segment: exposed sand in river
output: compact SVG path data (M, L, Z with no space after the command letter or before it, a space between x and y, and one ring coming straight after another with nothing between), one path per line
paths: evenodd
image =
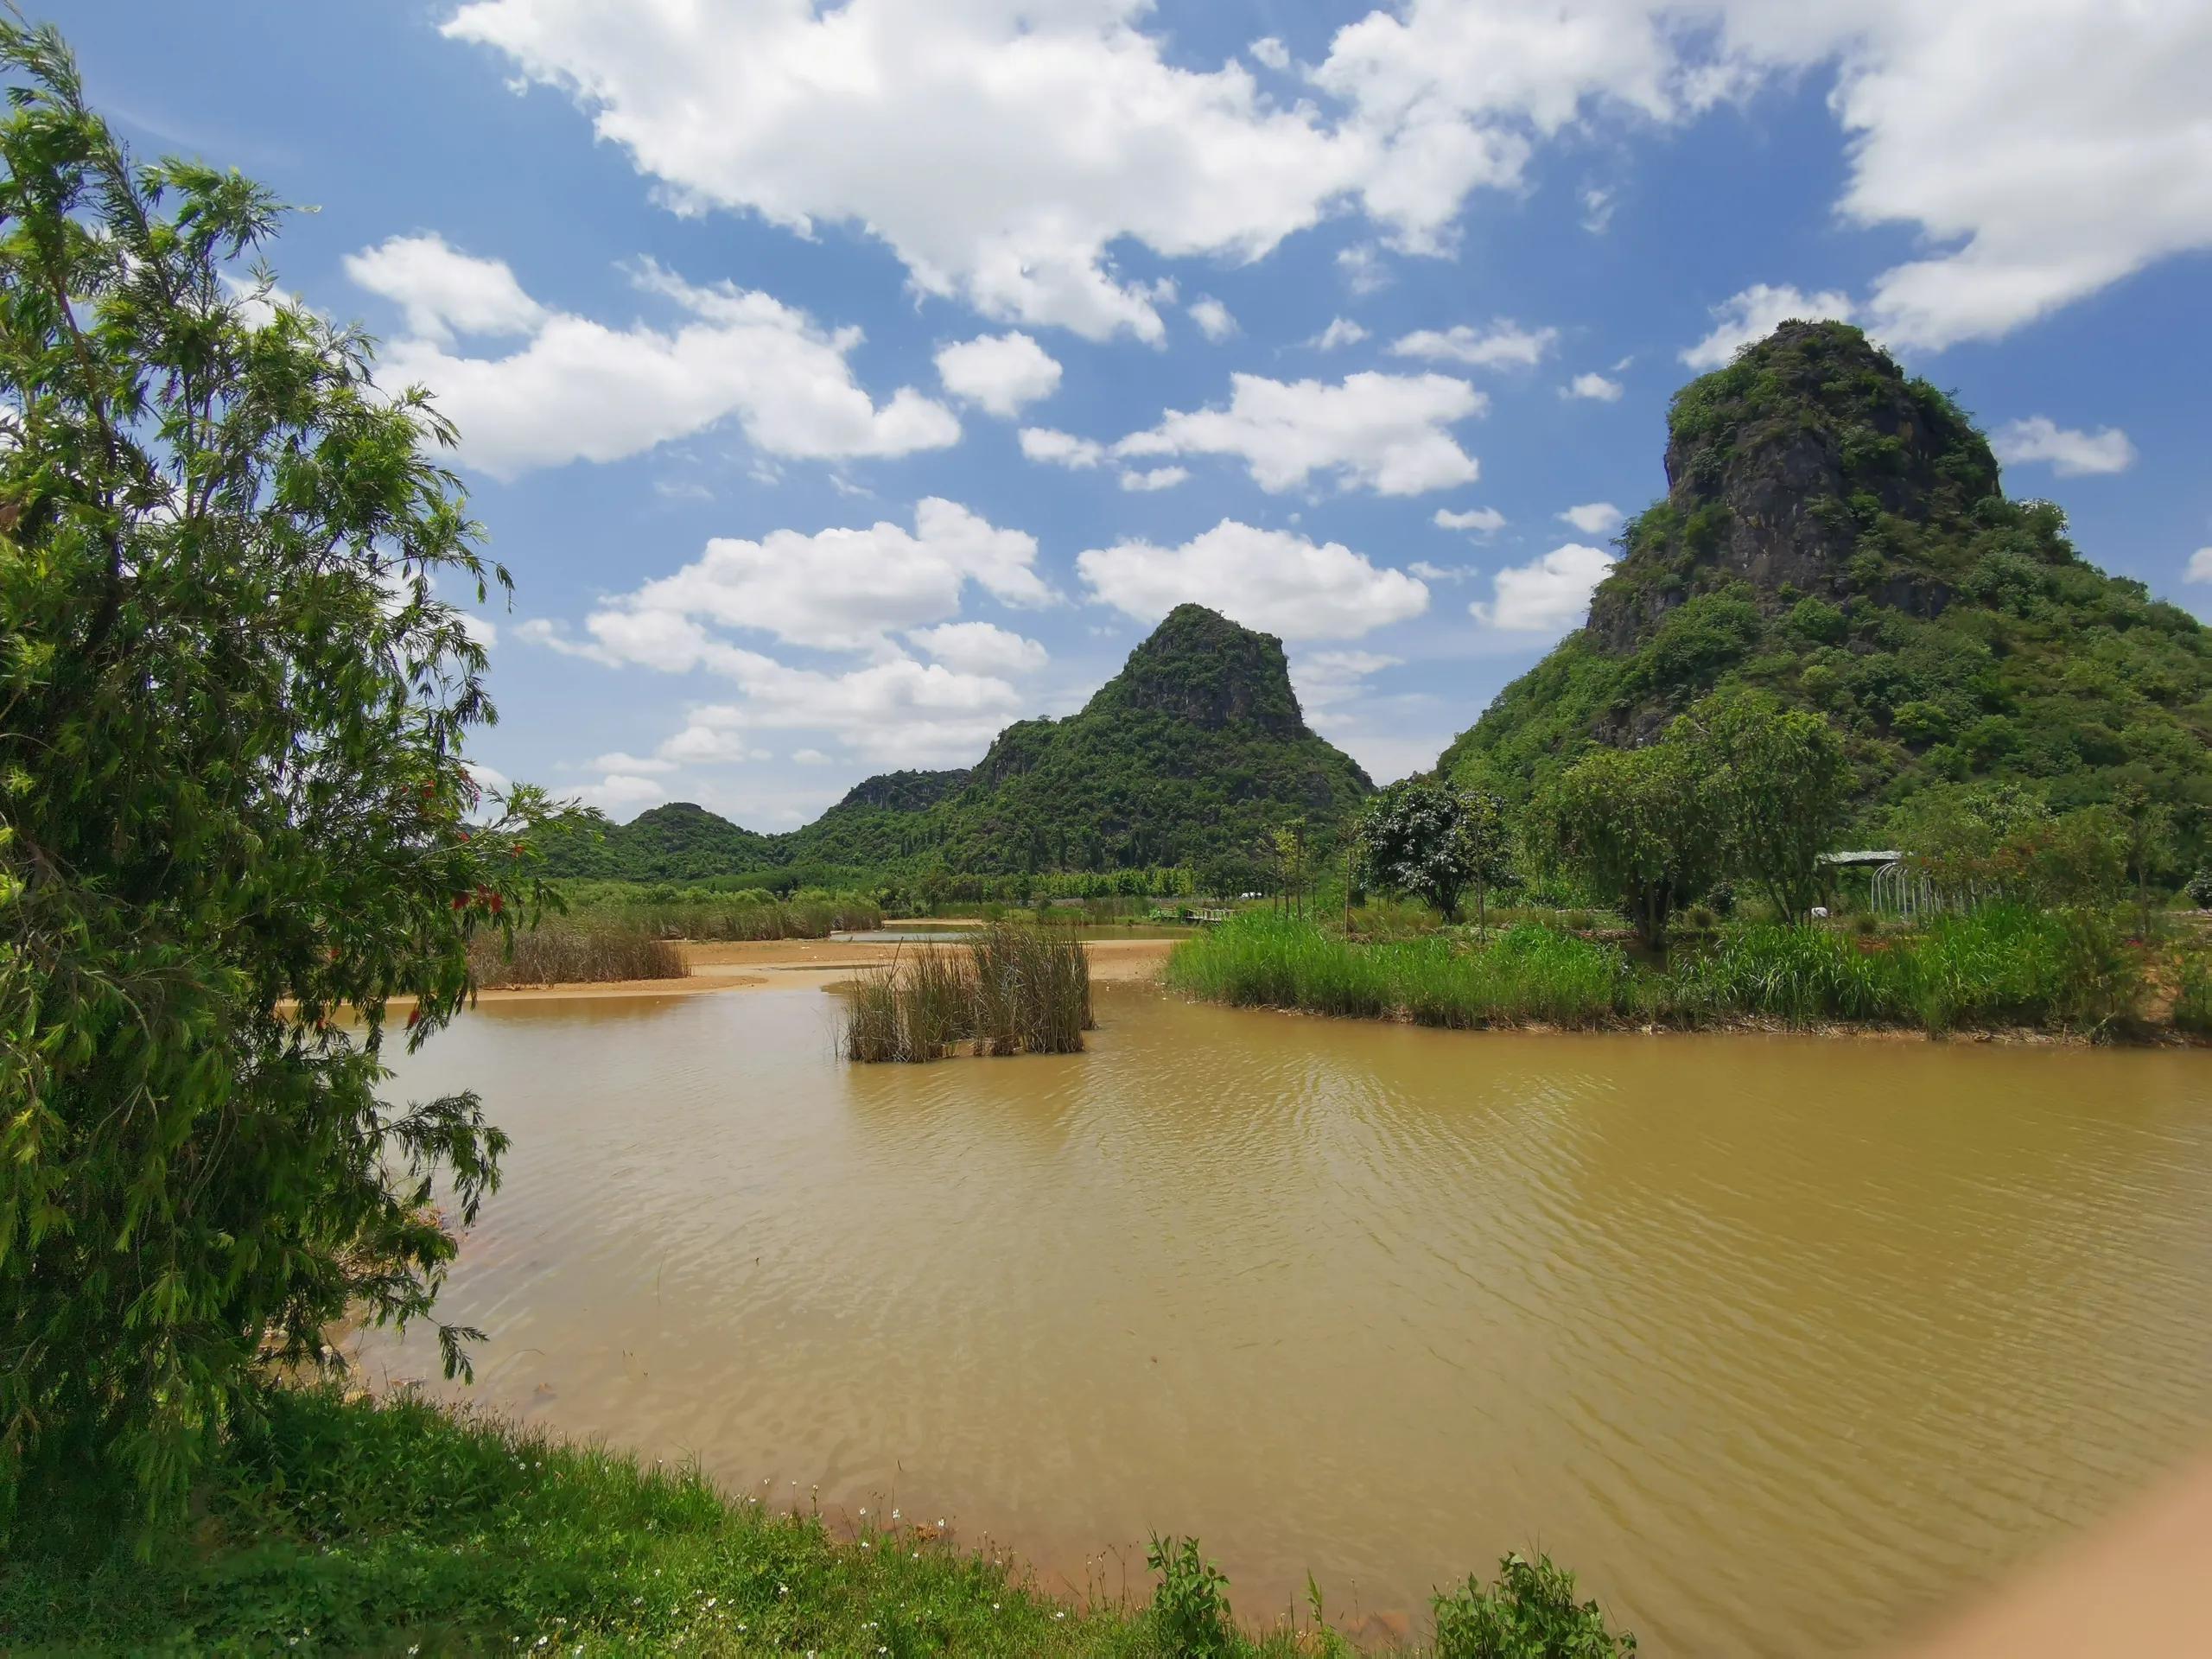
M753 942L686 941L680 945L691 972L686 979L628 981L486 989L478 994L482 1001L688 995L771 988L823 988L892 961L898 954L932 947L914 943L852 942L802 939ZM1154 978L1174 942L1171 939L1135 938L1085 941L1095 983L1141 981Z

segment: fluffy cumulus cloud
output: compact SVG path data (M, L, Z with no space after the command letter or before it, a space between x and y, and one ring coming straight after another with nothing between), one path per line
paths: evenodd
M1575 375L1560 391L1562 396L1571 398L1611 403L1619 401L1624 393L1623 384L1595 371Z
M861 340L856 328L828 331L772 296L723 283L697 288L647 262L633 272L638 289L684 319L666 331L641 323L620 328L535 304L503 262L465 255L429 237L390 240L347 261L351 276L399 306L414 331L384 347L378 370L388 384L425 384L462 433L462 457L497 478L575 461L619 461L733 418L764 456L835 460L902 454L955 443L959 423L943 405L907 387L879 405L855 379L847 355ZM466 355L455 340L462 334L527 338L505 355Z
M1228 406L1167 414L1155 429L1123 438L1115 450L1122 457L1220 454L1241 459L1260 487L1272 493L1300 487L1319 473L1348 487L1363 486L1385 495L1411 494L1473 482L1479 469L1446 429L1485 410L1486 398L1464 381L1440 374L1401 376L1362 372L1334 385L1312 379L1287 383L1247 373L1234 373Z
M1462 323L1444 330L1419 330L1395 340L1388 348L1391 355L1450 361L1474 367L1530 366L1540 361L1557 340L1556 328L1527 329L1507 319L1498 319L1484 329Z
M1328 352L1358 344L1369 338L1370 331L1355 321L1338 315L1323 329L1306 342L1318 351Z
M715 538L699 559L594 611L585 625L596 649L608 658L682 671L720 665L730 647L716 630L765 632L785 643L822 649L889 652L892 631L918 628L957 616L969 583L980 587L1003 604L1037 607L1054 597L1034 568L1037 543L1025 532L997 528L957 503L931 497L917 505L913 531L885 521L863 528L773 531L758 540ZM552 644L539 629L531 637Z
M1497 570L1493 579L1493 598L1471 603L1470 613L1484 625L1508 632L1559 634L1582 620L1592 592L1615 564L1615 556L1603 549L1569 542L1526 564Z
M1189 314L1205 338L1215 342L1225 340L1238 333L1238 323L1223 302L1211 296L1202 296L1188 307Z
M1560 512L1556 517L1583 534L1596 536L1608 535L1624 523L1624 513L1611 502L1593 502L1572 506Z
M1688 10L1668 0L1413 0L1375 9L1337 31L1322 61L1300 69L1273 36L1249 48L1268 79L1299 73L1298 95L1277 98L1242 60L1200 69L1169 62L1151 0L855 0L833 7L775 0L704 8L690 0L469 0L444 25L449 36L487 48L521 80L561 89L683 211L721 207L807 232L821 220L855 226L888 243L925 294L961 296L988 315L1158 340L1165 331L1151 289L1117 272L1111 250L1125 239L1165 257L1254 259L1342 207L1363 213L1374 234L1344 266L1356 288L1383 279L1377 251L1449 252L1461 207L1473 190L1522 188L1539 147L1606 118L1679 124L1765 83L1834 67L1830 105L1847 144L1842 218L1916 231L1929 251L1878 275L1859 308L1878 335L1908 347L1999 334L2172 253L2212 245L2212 132L2202 118L2202 90L2212 60L2212 9L2174 0L2043 0L2024 28L2015 0L1718 0Z
M946 391L999 416L1012 418L1028 404L1046 397L1057 389L1062 376L1062 365L1027 334L1010 332L995 336L987 335L940 348L934 359Z
M859 226L892 246L924 293L963 298L986 315L1105 337L1122 330L1157 340L1164 329L1151 291L1116 270L1110 248L1127 238L1167 256L1259 257L1376 177L1385 159L1366 134L1337 130L1305 104L1277 105L1241 61L1204 71L1173 66L1143 22L1144 0L960 0L943 5L861 0L831 8L783 0L703 8L689 0L642 0L613 10L594 0L474 0L445 24L449 36L492 47L520 76L569 92L679 207L744 210L804 232L821 220Z
M688 765L710 765L755 755L767 734L793 731L824 733L864 762L906 766L972 762L1000 729L1025 712L1023 697L1007 679L901 657L841 674L789 666L757 653L736 652L719 666L741 695L735 700L702 705L690 710L685 725L660 746L661 755Z
M2184 581L2190 583L2212 584L2212 546L2196 550L2190 557L2184 571Z
M1167 466L1141 470L1131 469L1122 471L1119 480L1120 487L1127 493L1153 493L1174 487L1187 480L1189 474L1185 467Z
M1024 428L1018 435L1023 455L1033 462L1065 467L1077 471L1097 467L1107 457L1107 447L1096 441L1047 428Z
M2005 465L2048 464L2059 477L2111 474L2126 470L2136 461L2136 449L2124 430L2107 427L2094 432L2058 427L2052 420L2040 416L2012 421L1998 429L1992 436L1993 450Z
M1015 677L1043 668L1049 658L1045 647L1034 640L987 622L964 620L907 632L906 639L931 658L960 673Z
M343 268L356 285L391 301L400 308L408 329L416 336L448 344L457 334L500 337L535 334L548 320L548 312L524 292L509 268L502 262L474 257L455 251L435 235L398 236L346 257Z
M1681 361L1694 369L1708 370L1726 366L1742 347L1764 337L1786 320L1852 321L1854 308L1848 295L1832 290L1808 294L1793 286L1760 283L1745 289L1711 310L1714 326L1706 336L1680 353Z
M1508 521L1498 509L1485 506L1465 511L1438 509L1432 521L1440 529L1467 531L1482 536L1492 535Z
M575 797L585 805L597 808L618 818L626 818L643 808L667 799L665 785L652 777L612 772L597 783L584 785L573 791Z
M1171 548L1130 541L1080 553L1077 569L1095 599L1148 625L1183 602L1204 603L1245 625L1292 639L1351 639L1423 613L1430 597L1424 583L1402 571L1381 567L1339 543L1316 543L1302 536L1226 519L1187 543Z

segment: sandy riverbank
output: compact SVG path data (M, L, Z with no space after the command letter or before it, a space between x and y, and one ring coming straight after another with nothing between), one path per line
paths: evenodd
M685 979L627 981L485 989L478 999L486 1003L517 1001L690 995L770 988L821 988L892 962L899 954L931 947L914 944L799 939L766 941L685 941L680 945L691 976ZM1085 941L1094 982L1126 982L1154 980L1175 940L1133 938Z

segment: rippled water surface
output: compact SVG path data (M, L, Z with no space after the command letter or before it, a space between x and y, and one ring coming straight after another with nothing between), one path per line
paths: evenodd
M1248 1615L1287 1609L1312 1569L1335 1606L1417 1627L1428 1591L1514 1547L1548 1548L1662 1655L1853 1652L2088 1520L2212 1431L2212 1059L2195 1054L1746 1038L1467 1035L1218 1010L1109 988L1090 1054L855 1068L833 1058L830 996L798 991L486 1006L403 1065L409 1091L473 1086L514 1138L506 1182L462 1250L443 1313L487 1330L474 1395L551 1426L669 1457L695 1453L729 1484L819 1484L825 1508L893 1501L974 1541L988 1533L1080 1586L1100 1550L1171 1528L1201 1534ZM394 1375L435 1374L414 1338L369 1355Z

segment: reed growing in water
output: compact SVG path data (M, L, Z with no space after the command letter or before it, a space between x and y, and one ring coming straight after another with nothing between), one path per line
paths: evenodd
M996 922L957 945L920 949L862 978L852 994L845 1016L842 1046L848 1059L862 1062L923 1062L951 1056L967 1044L979 1055L1081 1052L1085 1032L1094 1027L1087 957L1080 942L1062 931Z
M479 988L688 978L688 967L679 945L643 927L627 924L558 921L515 934L511 950L497 931L479 932L470 941L470 965Z

